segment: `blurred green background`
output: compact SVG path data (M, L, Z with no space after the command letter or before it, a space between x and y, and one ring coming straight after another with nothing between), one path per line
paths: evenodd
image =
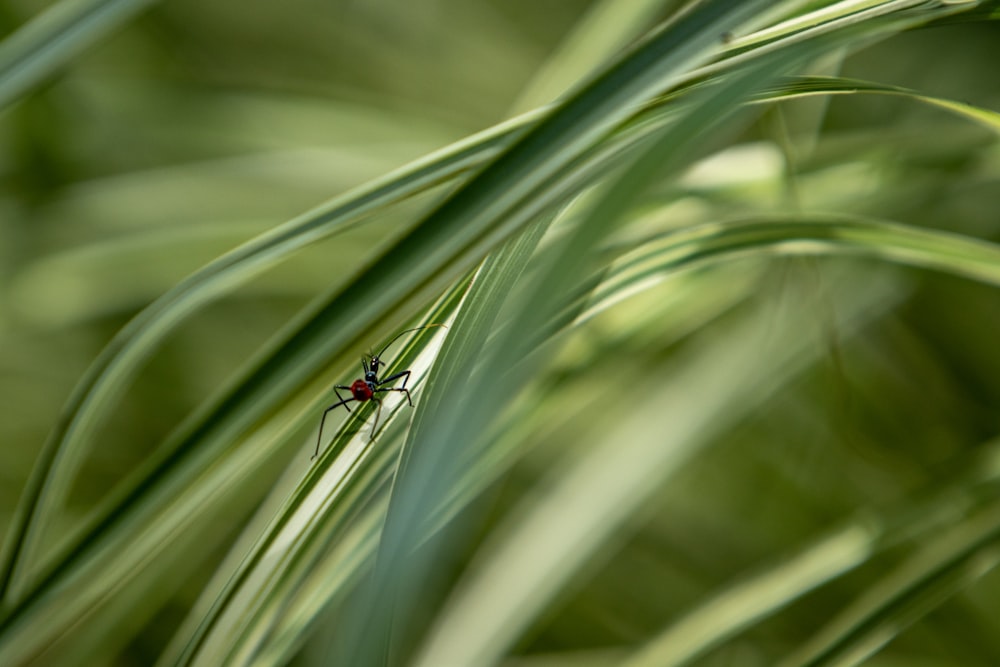
M593 5L585 0L198 2L157 2L0 113L0 528L6 529L36 457L76 381L108 340L140 309L208 260L342 192L536 104L526 93ZM964 279L862 259L759 257L694 278L694 294L675 306L674 290L657 287L602 313L579 329L523 400L540 403L524 437L527 456L497 483L473 515L489 525L591 435L614 421L614 414L700 339L736 328L748 316L765 332L792 322L815 362L673 478L520 642L510 664L610 664L720 587L872 508L917 512L948 475L962 475L1000 432L1000 297L994 288ZM852 95L792 101L764 112L734 140L725 160L687 175L671 226L747 214L815 210L871 216L1000 242L1000 147L993 132L906 97ZM354 275L429 200L418 198L392 212L309 248L191 317L170 336L125 395L74 483L63 513L70 527L154 452L165 436L316 295ZM903 34L829 61L829 71L1000 111L1000 25L958 22ZM1000 665L1000 580L994 572L921 618L871 665ZM764 665L760 647L778 654L823 623L921 545L902 540L871 563L724 646L700 664ZM124 629L112 665L152 665L260 497L234 510L194 577L170 583L171 595L135 628ZM0 20L8 35L45 9L38 2L2 2ZM676 7L662 2L635 31L640 34ZM324 664L307 651L293 664ZM956 495L979 493L959 480Z

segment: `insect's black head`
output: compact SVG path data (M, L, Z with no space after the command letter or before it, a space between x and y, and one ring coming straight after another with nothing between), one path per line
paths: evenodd
M367 364L365 364L365 380L368 382L376 382L379 370L382 363L377 355L370 357Z

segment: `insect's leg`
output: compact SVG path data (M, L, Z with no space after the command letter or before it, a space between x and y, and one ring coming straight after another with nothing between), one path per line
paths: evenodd
M340 395L338 390L341 389L351 391L351 387L344 385L335 385L333 389L338 398L347 410L351 412L350 408L345 404L350 400L356 400L354 399L345 399Z
M350 411L347 407L346 403L357 399L352 398L342 399L339 402L328 407L324 412L321 419L321 423L317 440L316 451L310 460L314 459L318 456L321 442L324 423L329 412L342 405Z
M385 384L389 384L403 377L402 385L399 387L381 389L378 391L399 391L405 394L409 404L412 408L413 405L409 390L406 387L406 383L410 377L411 371L409 370L404 370L378 382L376 386L380 386Z

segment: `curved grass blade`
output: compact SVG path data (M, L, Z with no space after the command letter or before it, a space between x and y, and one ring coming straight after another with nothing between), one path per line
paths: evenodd
M816 95L837 95L868 94L904 97L942 109L981 125L995 132L1000 132L1000 113L989 109L945 98L927 95L911 89L851 78L835 77L802 76L790 78L773 89L762 94L760 98L761 102L774 102L786 97L790 98L805 97Z
M856 216L803 214L792 216L764 216L722 223L712 223L662 234L621 258L605 284L594 292L593 302L613 299L620 280L636 281L676 266L693 267L702 262L716 263L722 253L729 257L756 256L762 251L780 254L851 254L965 277L987 284L1000 286L1000 247L991 242L946 232Z

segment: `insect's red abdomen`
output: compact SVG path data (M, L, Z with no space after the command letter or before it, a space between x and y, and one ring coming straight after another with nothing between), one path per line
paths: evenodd
M373 395L372 389L364 380L358 379L351 386L351 391L354 398L361 403L371 399Z

